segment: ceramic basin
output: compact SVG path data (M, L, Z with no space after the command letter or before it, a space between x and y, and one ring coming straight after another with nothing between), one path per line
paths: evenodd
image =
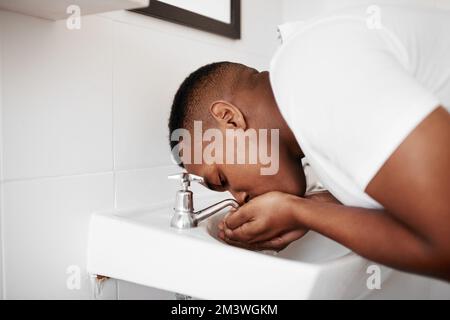
M180 293L202 299L332 299L359 298L368 293L366 283L368 276L366 269L372 263L337 243L311 231L279 253L269 252L255 252L231 246L217 238L217 225L227 211L222 211L205 221L201 222L197 228L186 230L177 230L170 227L171 206L168 204L152 208L98 213L93 214L89 233L87 268L89 273L132 282L143 285ZM218 199L209 197L196 202L198 208L215 203Z

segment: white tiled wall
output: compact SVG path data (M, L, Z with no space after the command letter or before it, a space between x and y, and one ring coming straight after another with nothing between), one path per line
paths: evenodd
M3 112L4 180L65 175L112 170L112 146L111 142L112 122L112 89L111 85L112 71L112 22L103 18L85 17L81 30L71 32L66 29L64 21L52 23L48 21L14 14L2 14L3 52Z
M0 10L0 129L3 152L0 158L2 171L0 189L0 219L3 257L0 261L4 274L0 279L1 294L8 299L62 298L91 298L90 281L84 270L87 229L90 215L93 211L144 206L171 200L176 184L167 180L166 175L180 170L170 163L167 133L167 119L172 98L177 87L187 74L203 64L223 60L239 61L265 70L278 43L276 25L281 22L281 1L242 0L242 40L237 41L141 15L123 11L83 17L81 30L67 30L64 21L52 22ZM172 299L174 294L121 281L108 281L100 299L148 299L155 298ZM81 272L80 290L68 290L67 283L78 266Z
M92 211L112 208L113 198L113 174L108 172L103 174L92 174L53 178L37 179L9 182L4 185L4 223L5 259L4 263L6 275L5 283L6 291L6 297L10 299L35 298L50 299L85 298L88 292L89 278L84 272L88 222ZM67 271L69 266L78 266L82 272L81 290L67 290L66 283L68 276Z

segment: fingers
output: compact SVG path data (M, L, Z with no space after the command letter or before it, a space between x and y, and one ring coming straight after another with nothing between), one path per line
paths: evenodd
M248 243L264 230L261 225L262 224L258 221L253 221L255 222L247 222L241 225L237 228L233 230L225 226L224 231L226 237L232 240L237 241L244 242L248 242Z
M226 214L225 215L222 219L218 224L218 227L219 231L221 230L225 230L223 229L226 228L226 226L225 222L229 215L235 212L238 209L232 208L231 208L229 212Z
M271 239L277 235L277 231L269 228L265 228L261 221L256 221L252 222L246 223L239 227L233 230L225 228L225 232L227 237L232 240L237 241L242 241L251 244L262 242Z
M269 228L264 220L253 220L245 223L234 229L228 228L226 224L222 224L222 230L225 234L227 238L231 240L236 241L244 242L249 244L256 243L268 240L274 238L280 232L273 228Z
M232 240L226 237L223 232L220 232L219 235L220 238L227 243L233 246L255 251L259 250L257 246L255 245L250 244Z
M251 221L248 221L244 223L233 229L229 227L226 220L222 225L219 225L219 229L223 231L227 238L234 241L243 242L250 244L268 240L276 236L279 232L274 229L268 228L264 220L255 220Z
M288 246L289 244L305 235L307 231L303 230L295 230L288 232L280 236L275 237L269 240L254 244L255 245L259 247L264 248L263 250L273 250L278 251L282 250Z
M219 224L219 230L222 230L230 240L238 241L243 242L248 242L262 231L261 221L252 221L251 216L245 208L240 208L232 212L231 212L224 218L223 223Z
M272 250L279 251L284 249L291 243L306 234L307 230L294 230L286 233L280 236L273 237L272 239L255 243L250 243L238 241L228 238L223 231L219 232L219 237L226 242L231 245L238 247L256 251L267 250Z
M225 221L226 226L230 229L234 229L242 225L250 220L250 216L247 214L247 210L240 208L239 210L233 211L225 217L224 221Z
M219 223L218 226L219 231L225 230L223 229L227 228L227 226L225 222L230 215L235 212L236 212L237 209L231 208L230 210L223 218Z

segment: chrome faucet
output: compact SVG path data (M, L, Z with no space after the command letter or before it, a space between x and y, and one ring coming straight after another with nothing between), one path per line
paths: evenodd
M191 182L196 182L205 186L204 179L201 177L187 173L181 173L179 174L171 175L167 178L179 180L181 184L181 189L176 192L176 195L174 209L174 213L171 219L170 226L179 229L187 229L196 227L198 223L204 220L225 208L230 206L237 209L239 205L237 201L233 199L228 199L221 201L202 210L194 212L193 199L193 192L189 189Z

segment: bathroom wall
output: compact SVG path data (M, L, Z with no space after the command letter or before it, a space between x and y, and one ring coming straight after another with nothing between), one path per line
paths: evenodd
M10 299L88 299L92 297L89 278L84 269L87 231L91 212L136 207L172 199L176 184L167 180L166 175L180 170L171 165L167 140L167 119L172 97L178 85L189 72L206 63L223 60L239 61L262 69L267 69L272 54L278 45L276 26L281 21L282 1L242 0L242 39L237 41L125 11L82 17L81 30L68 30L64 21L52 22L0 10L0 70L1 144L3 148L1 159L1 239L3 275L0 279L2 297ZM173 294L120 281L106 281L101 299L130 299L173 298Z

